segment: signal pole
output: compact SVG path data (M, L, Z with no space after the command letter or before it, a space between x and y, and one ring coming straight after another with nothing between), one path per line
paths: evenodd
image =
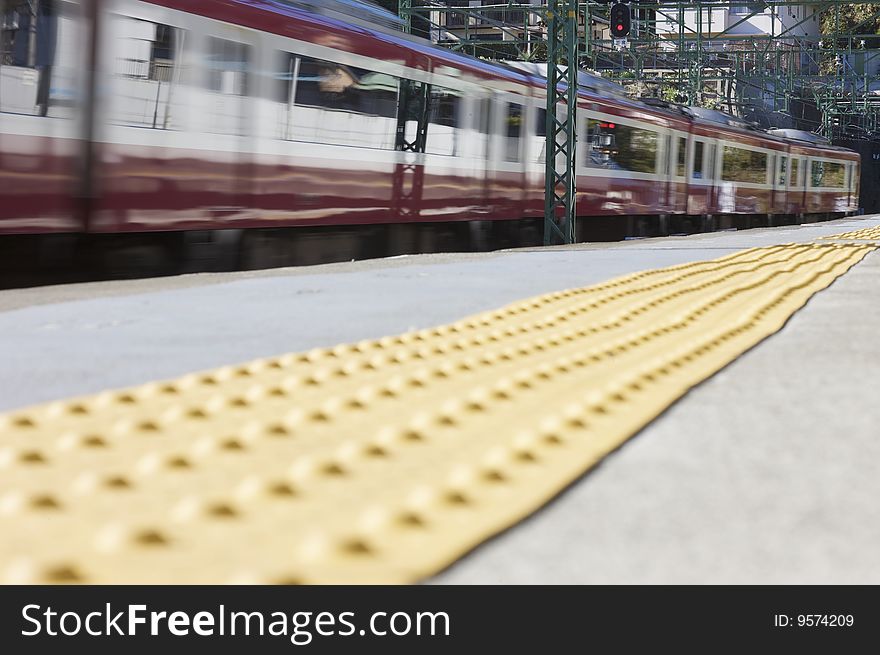
M547 0L547 72L544 245L552 245L558 243L568 244L576 242L576 170L578 71L578 0Z

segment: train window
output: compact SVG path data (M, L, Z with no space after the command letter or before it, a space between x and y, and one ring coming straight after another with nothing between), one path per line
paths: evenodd
M490 152L491 140L490 135L493 122L492 113L495 106L493 99L490 97L482 99L479 103L478 138L480 139L476 151L481 153L485 160L490 160Z
M686 139L683 137L678 137L678 144L677 158L676 171L676 177L686 177Z
M244 96L248 93L248 71L250 56L250 47L243 43L213 37L207 39L206 78L206 89L214 94L203 117L205 130L212 133L236 135L245 134L247 124L245 112L246 108Z
M508 103L506 123L506 138L505 159L509 162L516 162L520 161L523 113L523 106L515 103Z
M278 131L289 139L327 144L348 145L394 150L395 144L400 79L386 74L308 57L296 57L291 61L282 53L279 69L276 73L281 85L276 98L292 108L292 119L285 113L283 129ZM412 98L420 98L424 90L422 83L405 81L414 87ZM449 122L448 116L439 119Z
M699 140L694 142L694 150L693 171L692 175L693 179L703 179L703 168L704 142Z
M398 116L395 126L395 149L403 151L424 152L427 128L427 116L430 86L425 83L407 79L403 79L400 84Z
M845 185L845 176L844 165L840 163L836 163L820 161L813 161L811 169L811 187L826 187L843 188Z
M59 39L59 9L54 2L37 2L21 0L0 0L0 65L2 69L2 92L0 96L0 111L40 116L49 115L50 97L59 85L55 79L57 43ZM69 47L75 47L79 44L65 44Z
M547 122L547 112L545 108L538 108L536 113L535 124L535 136L540 137L546 137L547 133L546 120Z
M172 129L179 118L172 111L174 90L179 81L180 72L179 68L180 50L185 39L185 32L171 26L122 16L114 16L113 32L116 36L116 52L113 106L110 116L111 122L123 125L161 129Z
M714 179L716 171L717 145L713 143L708 146L708 153L706 171L706 179Z
M279 114L277 124L277 138L288 140L293 139L293 117L297 83L301 60L298 56L285 52L278 52L277 65L273 77L275 82L270 89L270 99L274 101L279 108Z
M438 86L432 86L429 104L427 137L425 152L432 154L451 155L457 155L460 147L458 141L460 122L460 112L461 98L458 92Z
M784 187L786 183L787 175L787 166L788 158L785 156L780 156L780 162L778 174L778 186Z
M799 173L799 159L793 158L791 161L791 169L789 179L790 186L795 187L799 185L798 175Z
M547 112L545 108L538 107L536 111L535 122L535 150L537 153L534 160L538 163L544 163L546 159Z
M822 182L824 175L824 169L825 165L824 162L818 161L813 161L811 165L811 178L810 187L818 187L823 186Z
M487 135L490 134L491 128L491 115L494 105L492 98L484 98L480 103L479 133Z
M247 71L249 47L245 44L224 39L210 37L208 41L208 58L207 65L208 71L207 86L210 91L226 95L247 95Z
M593 168L600 168L649 173L655 173L659 135L653 131L629 126L606 120L587 119L587 139L586 166Z
M767 179L767 168L768 158L766 153L753 151L731 146L724 146L722 172L722 180L728 181L765 184Z
M658 172L662 175L667 175L669 170L669 164L671 137L667 134L662 137L662 144L661 144L663 153L660 159L660 167Z

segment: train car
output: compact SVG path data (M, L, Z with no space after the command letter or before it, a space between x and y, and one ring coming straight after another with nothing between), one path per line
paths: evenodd
M91 234L241 230L249 228L538 220L543 214L545 80L540 68L495 64L445 50L395 29L393 18L372 8L345 13L352 3L287 0L42 0L34 16L31 3L3 1L4 34L0 90L0 234L74 233ZM583 219L624 216L843 215L858 210L859 155L801 133L766 133L724 114L628 98L619 87L584 73L579 87L578 214Z

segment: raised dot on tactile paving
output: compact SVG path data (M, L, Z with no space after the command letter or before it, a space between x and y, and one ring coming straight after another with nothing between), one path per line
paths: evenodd
M537 461L538 457L532 450L523 448L522 449L518 449L515 453L516 458L520 461L526 463L532 463Z
M82 445L89 448L105 448L108 444L103 438L98 435L88 435L83 437L81 441Z
M153 547L168 545L170 541L167 536L157 529L144 529L136 532L133 536L133 540L136 544Z
M483 473L483 477L486 481L494 483L502 483L506 481L507 477L502 470L495 468L485 470Z
M209 515L217 518L228 519L238 516L238 512L234 506L228 503L224 503L214 503L208 506L206 510Z
M378 458L383 458L389 456L388 450L384 447L380 445L376 444L369 444L364 450L365 454L371 457Z
M130 488L131 484L126 477L119 475L113 475L105 478L104 485L109 488L116 490L122 490Z
M25 463L32 464L42 464L48 461L44 454L36 450L28 450L21 453L20 460Z
M457 421L455 417L449 413L445 413L437 416L436 420L437 424L442 426L449 427L456 425Z
M54 496L47 494L39 494L30 499L30 506L35 509L42 510L56 510L61 508L61 503Z
M292 435L292 430L284 425L279 423L275 423L270 425L266 427L266 432L272 436L277 437L284 437Z
M279 497L287 497L289 498L297 495L297 491L293 485L285 481L281 481L277 482L271 482L268 486L268 490L271 495Z
M273 579L272 582L274 584L284 586L299 586L305 584L305 579L299 576L291 574L286 574Z
M444 500L449 504L455 506L460 506L469 505L470 501L469 497L464 492L456 490L448 491L444 496Z
M47 582L54 583L75 583L84 581L84 577L74 564L60 564L53 566L47 567L44 573L44 578Z
M173 456L168 459L167 464L169 468L181 470L184 469L188 469L192 467L191 463L186 457L182 456Z
M492 396L499 400L505 400L510 399L511 395L509 391L505 389L497 389L497 388L492 391Z
M583 418L578 416L574 416L567 419L566 424L570 427L574 429L584 429L588 427L587 421Z
M426 526L426 521L423 516L415 512L404 512L399 517L400 523L408 527L418 528Z
M425 440L425 434L420 430L413 428L409 428L402 431L400 435L405 441L414 442L420 442Z
M353 555L369 555L374 553L373 549L367 541L363 539L356 538L347 540L342 543L342 548L343 552Z
M342 476L347 473L346 469L338 462L328 462L321 469L324 474L331 476Z

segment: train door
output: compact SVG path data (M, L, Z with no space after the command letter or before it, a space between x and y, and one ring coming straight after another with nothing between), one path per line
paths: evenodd
M772 211L776 214L783 214L788 213L787 208L787 192L786 183L789 164L789 156L787 152L780 152L776 154L776 165L772 172L773 178L773 190Z
M227 181L227 188L214 187L216 204L209 208L215 220L225 222L253 217L251 197L253 190L253 145L254 139L252 114L254 105L251 100L257 85L259 76L256 72L257 51L256 32L229 26L209 24L202 42L205 92L202 96L202 113L198 118L200 131L209 134L213 144L220 152L211 153L217 157L219 175Z
M806 174L806 159L794 152L790 152L789 173L788 212L792 214L799 215L806 213L804 186L804 181Z
M707 144L706 169L706 178L708 186L707 193L707 214L718 214L717 181L719 176L719 142L716 140L709 140Z
M481 208L480 213L491 213L490 200L491 183L490 178L490 157L492 113L494 103L491 96L470 98L473 108L473 118L471 127L474 138L471 144L471 156L477 161L480 184Z
M70 232L86 228L85 206L80 202L90 195L91 169L91 126L93 89L87 71L94 70L92 58L100 55L86 45L96 42L94 4L59 0L55 2L0 3L2 30L0 117L0 233L61 231ZM34 13L22 9L32 5Z
M687 213L693 215L700 215L709 213L709 205L711 189L711 178L712 174L710 163L712 159L711 149L713 144L706 137L693 138L691 151L689 156L688 205Z
M528 183L528 196L527 205L533 212L542 212L545 188L547 115L545 98L533 98L531 114L527 124L528 128L528 137L526 160Z
M491 196L492 204L497 207L502 217L520 217L523 213L523 202L525 191L524 143L526 110L525 98L509 94L498 94L493 105L491 132L490 159Z
M495 105L493 97L489 95L482 98L475 98L475 118L474 133L476 138L473 144L473 157L480 160L480 174L483 213L492 213L491 205L492 181L491 161L492 131L495 122L493 114Z
M858 169L858 164L854 162L850 162L846 164L846 176L845 183L847 191L847 207L849 211L853 211L857 209L858 203L858 198L855 192Z
M688 150L688 139L679 132L673 132L672 139L672 147L670 151L671 181L671 192L670 196L671 202L671 213L688 213L688 183L687 172Z
M115 2L106 4L108 11L102 17L102 98L96 137L100 145L98 152L102 194L94 202L91 230L112 231L127 229L158 229L204 223L214 218L203 201L203 182L208 164L194 152L204 154L204 145L193 135L189 108L200 92L183 73L197 64L193 28L198 22L192 16L178 13L153 5Z
M775 152L772 152L767 155L766 161L765 184L768 188L767 194L761 194L764 198L764 202L758 206L758 213L773 214L773 201L775 196L776 174L776 166L777 156Z
M658 196L658 211L661 213L667 213L671 208L671 201L670 197L671 191L671 160L672 136L667 132L661 132L659 136L657 152L657 168L659 181Z

